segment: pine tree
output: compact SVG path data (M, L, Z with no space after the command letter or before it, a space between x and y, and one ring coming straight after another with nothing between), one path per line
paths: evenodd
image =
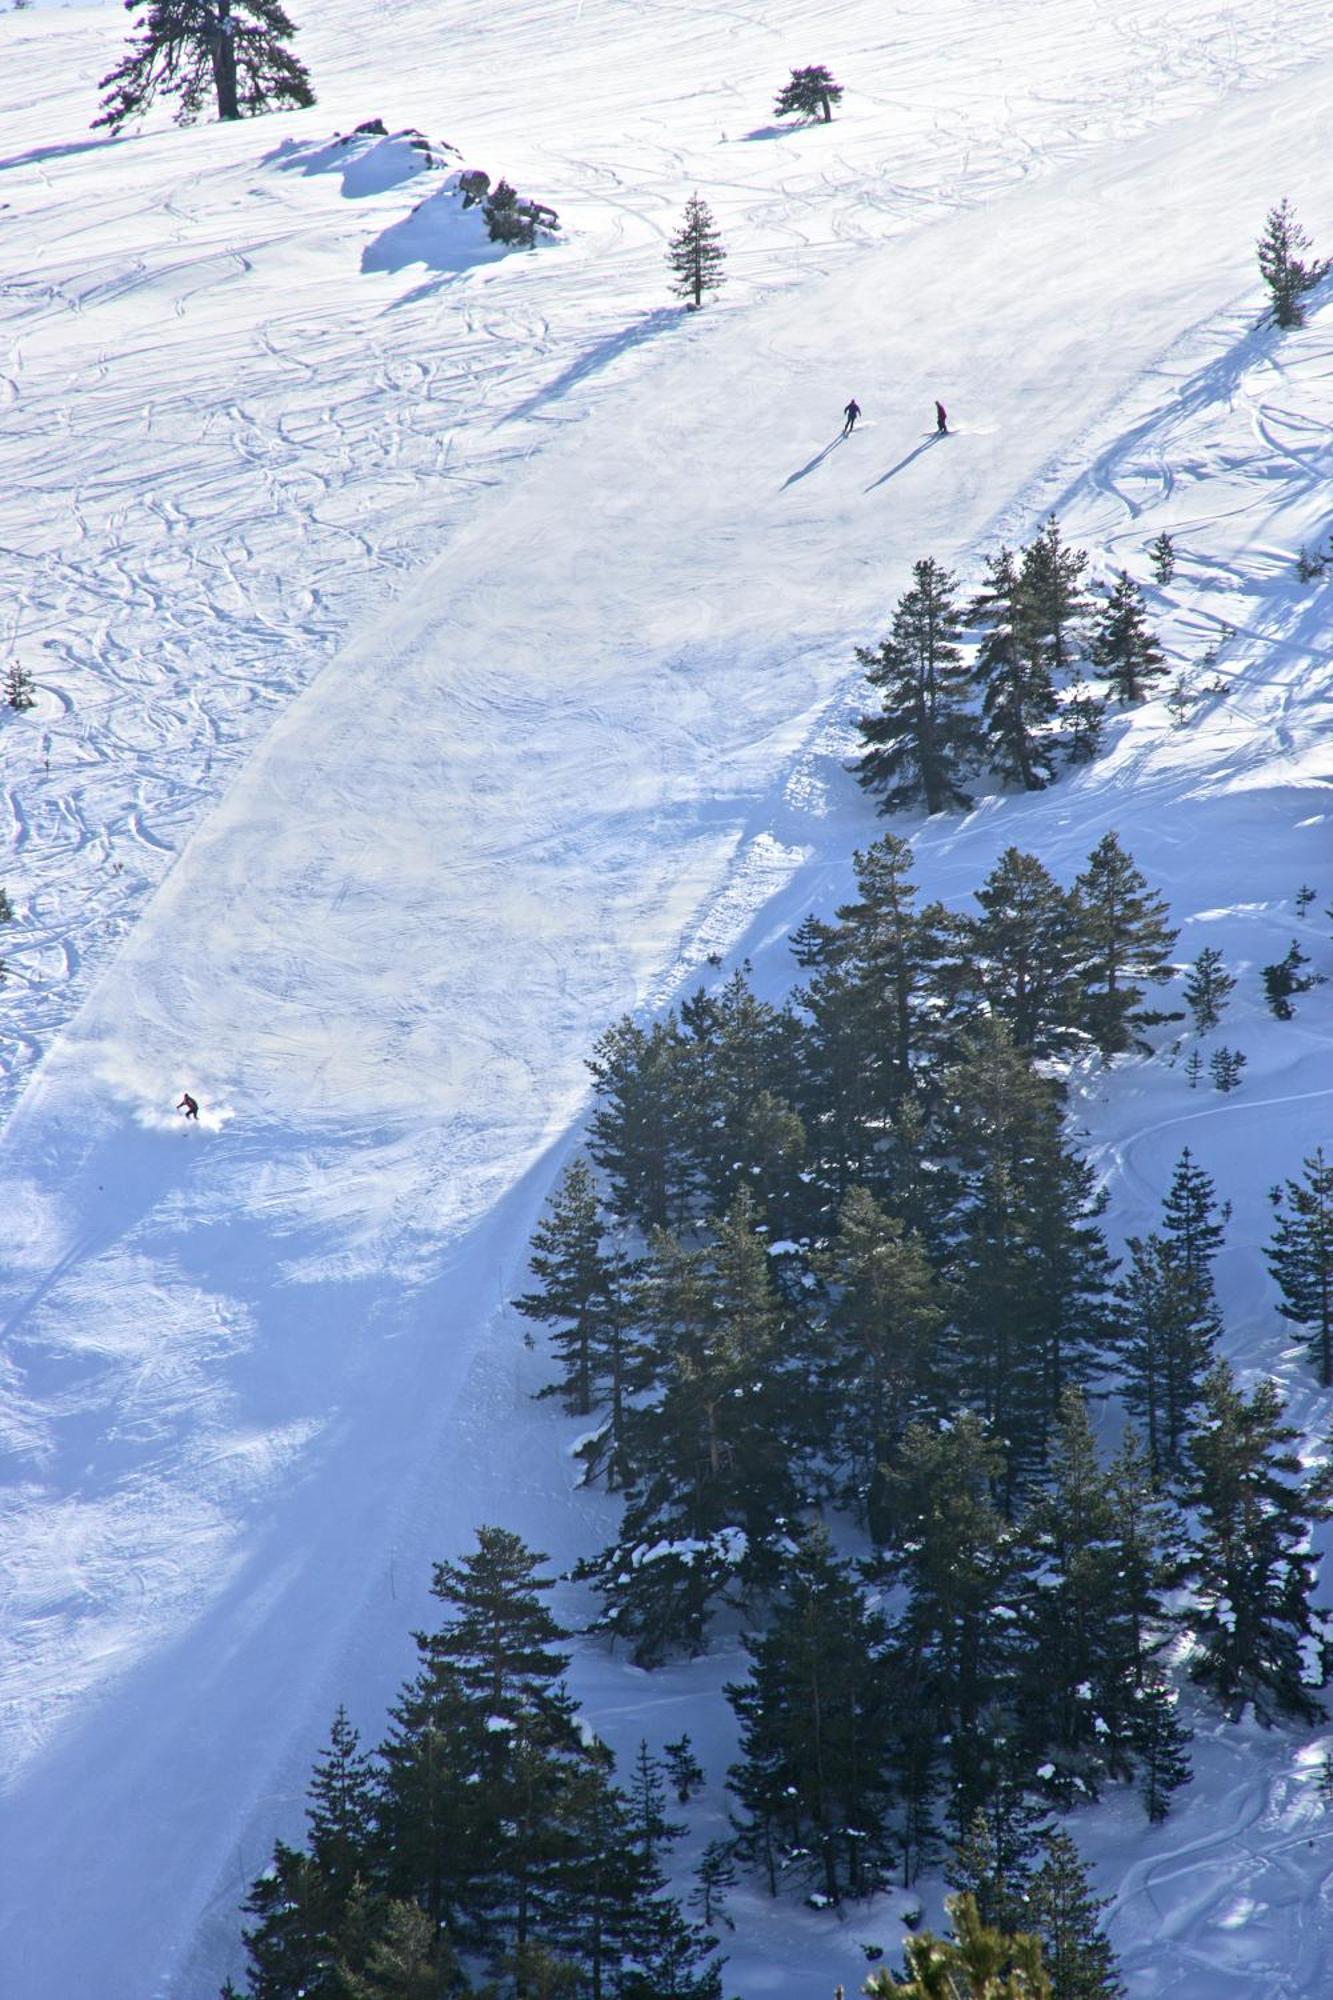
M1209 1060L1209 1070L1215 1089L1226 1095L1240 1086L1243 1071L1247 1065L1247 1059L1243 1052L1223 1046L1215 1050Z
M831 1903L868 1894L881 1884L889 1847L885 1823L888 1784L886 1769L890 1718L883 1682L874 1665L887 1636L881 1618L866 1609L861 1592L833 1556L822 1530L808 1532L784 1572L779 1600L764 1636L744 1641L752 1662L750 1678L725 1690L741 1724L741 1757L727 1778L740 1806L738 1853L764 1864L771 1893L776 1893L779 1858L784 1852L798 1868L804 1856L819 1888Z
M687 1805L696 1793L704 1788L706 1774L693 1753L689 1733L685 1731L679 1739L665 1744L663 1751L667 1772L679 1804Z
M1292 998L1309 990L1320 982L1318 976L1305 973L1304 968L1311 962L1294 938L1288 952L1281 961L1262 967L1262 974L1266 1001L1275 1017L1284 1020L1293 1019L1295 1011L1291 1004Z
M342 2000L342 1984L337 1970L342 1941L340 1934L347 1899L329 1886L313 1857L278 1840L269 1866L252 1884L242 1908L257 1921L242 1931L247 1957L247 2000Z
M696 190L687 200L681 225L668 247L668 263L673 276L672 290L674 295L685 300L690 311L699 309L705 292L715 290L725 281L722 271L725 255L713 215Z
M1023 549L1020 570L1020 590L1027 623L1043 651L1053 685L1061 683L1073 669L1081 651L1083 626L1089 603L1082 581L1088 560L1086 552L1065 545L1057 519L1052 515L1035 541Z
M358 1876L370 1874L368 1858L373 1838L377 1792L370 1759L360 1751L359 1736L341 1705L332 1725L328 1750L315 1766L310 1785L307 1811L308 1841L312 1857L326 1882L338 1893L347 1894Z
M1305 261L1304 254L1311 246L1311 238L1297 220L1286 197L1268 212L1264 232L1257 245L1259 268L1270 294L1270 315L1276 327L1286 330L1305 324L1305 296L1327 276L1329 265L1326 260Z
M726 1894L736 1883L736 1873L732 1858L733 1844L730 1840L713 1840L705 1848L697 1869L697 1883L690 1900L699 1910L704 1925L709 1928L719 1921L733 1927L726 1913Z
M937 973L944 950L945 914L938 905L918 906L908 843L890 834L853 857L858 898L836 910L837 925L822 927L814 978L799 998L811 1021L803 1046L805 1076L799 1102L812 1156L831 1175L836 1203L852 1184L878 1189L888 1177L886 1158L894 1149L894 1120L941 1052Z
M562 1378L539 1392L543 1395L559 1394L570 1414L588 1416L604 1386L622 1406L627 1384L623 1342L617 1338L626 1273L624 1262L607 1255L604 1249L605 1220L594 1177L586 1161L579 1157L568 1166L532 1239L530 1267L541 1288L513 1300L518 1313L551 1325L551 1343L562 1363Z
M857 780L869 791L881 794L880 811L888 814L921 800L930 815L971 802L958 781L963 768L980 754L980 731L966 706L967 676L962 666L959 614L955 599L956 578L929 557L913 565L914 585L898 600L889 637L875 650L858 647L856 657L882 700L879 713L860 718L858 725L867 747L856 768Z
M1165 656L1148 626L1142 592L1126 572L1122 570L1108 595L1091 640L1090 655L1093 665L1110 684L1118 700L1127 705L1141 701L1166 669Z
M992 1497L1005 1478L1004 1454L975 1415L967 1411L945 1426L911 1425L887 1478L894 1535L881 1560L886 1574L906 1587L909 1599L893 1635L898 1684L911 1691L915 1722L938 1747L947 1741L955 1818L965 1826L982 1791L989 1742L988 1723L1010 1680L1013 1617L1000 1616L1016 1586L1019 1557L1017 1538ZM929 1799L928 1771L919 1771L914 1780L923 1806Z
M1188 1574L1195 1587L1197 1607L1192 1620L1203 1653L1192 1675L1238 1711L1251 1702L1261 1723L1286 1713L1313 1724L1324 1712L1309 1690L1323 1681L1309 1670L1308 1651L1318 1645L1311 1599L1318 1561L1310 1547L1310 1526L1333 1513L1333 1469L1306 1472L1290 1447L1299 1434L1283 1421L1283 1406L1275 1383L1262 1378L1247 1399L1224 1364L1217 1364L1204 1383L1204 1414L1188 1445L1188 1497L1197 1523L1189 1551Z
M1074 886L1079 908L1080 962L1084 991L1083 1025L1104 1057L1143 1045L1134 1030L1170 1018L1141 1008L1146 986L1170 981L1174 969L1169 958L1178 933L1168 926L1166 900L1152 892L1113 831L1101 840Z
M1185 1441L1197 1408L1219 1327L1215 1306L1192 1280L1177 1246L1153 1232L1146 1239L1128 1238L1129 1267L1118 1288L1122 1378L1125 1403L1143 1425L1155 1478L1179 1472Z
M647 1229L679 1227L693 1212L696 1183L690 1152L689 1089L684 1044L677 1016L672 1013L646 1030L626 1016L601 1036L587 1065L596 1086L597 1105L590 1122L589 1156L607 1178L613 1209Z
M30 709L35 705L36 695L35 684L27 669L16 659L8 666L5 682L5 700L12 710L22 712Z
M1318 1365L1321 1386L1333 1386L1333 1165L1320 1149L1305 1160L1303 1177L1272 1191L1278 1214L1275 1232L1267 1253L1269 1269L1283 1296L1278 1309L1284 1319L1302 1329Z
M125 0L136 21L137 38L119 65L99 82L104 108L92 125L117 132L130 120L144 115L159 94L178 100L177 123L193 123L210 91L215 95L218 119L231 120L254 115L275 106L306 108L315 102L308 72L286 45L297 31L279 0Z
M830 1293L818 1381L830 1410L828 1432L840 1464L847 1468L849 1496L874 1535L882 1531L882 1473L908 1423L927 1411L938 1376L937 1348L946 1317L925 1248L861 1188L852 1188L841 1207L837 1240L816 1262Z
M1065 1385L1087 1381L1105 1344L1112 1265L1097 1219L1105 1203L1090 1166L1065 1145L1060 1090L1015 1049L1002 1024L993 1021L962 1045L958 1064L943 1079L940 1149L954 1169L958 1192L948 1220L947 1273L955 1290L954 1393L979 1407L1007 1447L1006 1505L1042 1464L1050 1423Z
M767 1217L784 1224L804 1154L806 1136L791 1100L797 1094L799 1026L790 1007L777 1007L756 997L743 971L737 971L718 992L701 989L681 1006L682 1076L688 1125L688 1149L696 1171L701 1207L710 1215L724 1212L742 1187L747 1188Z
M1066 755L1070 763L1076 764L1093 761L1098 752L1105 726L1106 704L1104 698L1094 693L1080 672L1076 671L1071 680L1060 714L1067 725L1063 740Z
M651 1361L654 1396L634 1413L629 1434L625 1510L617 1542L574 1572L595 1584L607 1604L595 1627L630 1639L640 1664L655 1664L676 1648L701 1651L709 1619L720 1603L741 1601L772 1575L785 1525L798 1509L798 1427L809 1418L802 1401L800 1356L783 1343L784 1315L774 1286L767 1246L748 1195L741 1195L706 1247L690 1252L668 1237L655 1238L645 1272L640 1320Z
M1237 983L1235 976L1226 969L1220 950L1212 947L1203 947L1188 972L1184 985L1184 996L1191 1012L1195 1032L1204 1033L1216 1027L1227 1002Z
M1119 2000L1125 1989L1118 1976L1110 1943L1100 1925L1100 1915L1113 1899L1094 1897L1089 1885L1088 1873L1072 1840L1060 1830L1051 1830L1043 1837L1043 1859L1031 1880L1029 1921L1041 1944L1043 1962L1049 1976L1052 2000Z
M668 1818L666 1810L666 1794L662 1762L649 1751L646 1739L641 1739L632 1770L626 1796L631 1833L648 1867L656 1868L660 1850L668 1847L684 1833L685 1826Z
M340 2000L448 2000L465 1986L462 1975L447 1935L438 1931L424 1911L412 1901L389 1901L379 1920L378 1932L369 1943L363 1964L357 1969L343 1959L338 1966Z
M1174 540L1168 532L1163 530L1148 547L1148 553L1153 565L1155 578L1159 585L1168 586L1173 580L1176 562L1176 552Z
M1013 553L1004 547L988 562L983 589L964 614L969 624L985 628L972 670L983 689L982 709L984 738L991 770L1028 791L1042 788L1051 778L1051 738L1043 733L1057 709L1050 657L1039 636Z
M807 119L822 115L823 122L831 122L831 106L841 101L844 88L835 82L826 66L815 65L791 71L789 81L781 88L774 107L774 116L784 116L794 113Z
M1017 1047L1042 1057L1068 1046L1080 1013L1079 963L1081 943L1078 906L1035 857L1010 846L975 895L983 913L967 925L965 950L988 1010L1007 1024Z
M1013 1929L1028 1916L1032 1874L1048 1824L1043 1809L1029 1798L1009 1756L1003 1747L976 1787L980 1801L973 1807L952 1850L944 1872L950 1887L973 1898L983 1922L1001 1929Z
M1178 1721L1178 1696L1155 1674L1148 1674L1131 1693L1131 1740L1137 1756L1140 1794L1150 1824L1160 1824L1168 1816L1172 1793L1192 1779L1187 1747L1193 1734Z
M964 1893L945 1900L954 1934L952 1939L940 1939L928 1930L903 1940L907 1974L902 1980L886 1969L873 1973L862 1990L873 2000L1051 2000L1052 1986L1042 1963L1040 1940L1029 1932L1006 1934L982 1923L973 1897Z

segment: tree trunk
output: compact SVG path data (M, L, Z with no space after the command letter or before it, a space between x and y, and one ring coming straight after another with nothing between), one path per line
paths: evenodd
M219 0L217 17L213 32L212 59L218 106L218 118L223 121L239 120L240 116L237 91L234 27L230 11L230 0Z

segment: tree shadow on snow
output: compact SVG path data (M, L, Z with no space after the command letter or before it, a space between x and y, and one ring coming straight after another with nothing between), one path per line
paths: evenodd
M930 434L915 448L863 490L868 493L890 480L935 445L944 434L938 431Z
M577 385L608 366L626 352L679 322L679 314L674 308L654 308L636 321L596 343L571 363L549 383L539 389L507 415L506 419L533 415L550 403L560 399Z
M805 465L790 475L783 483L783 492L805 477L823 463L833 450L846 441L846 433L840 433L824 447Z
M797 126L769 125L753 129L740 135L741 143L770 140L786 136L801 127Z

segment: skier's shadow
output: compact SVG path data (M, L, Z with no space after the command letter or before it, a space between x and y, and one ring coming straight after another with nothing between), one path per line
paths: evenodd
M944 434L938 431L930 434L914 449L863 490L868 493L898 474L939 441Z
M835 437L804 466L789 476L785 481L781 490L785 490L805 477L823 463L833 450L846 440L847 433L844 432Z

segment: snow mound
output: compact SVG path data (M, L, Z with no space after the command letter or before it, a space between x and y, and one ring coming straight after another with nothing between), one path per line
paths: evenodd
M343 197L361 199L390 191L424 173L446 166L446 155L457 156L455 147L428 141L419 131L409 128L389 134L377 119L351 133L320 141L286 140L267 156L267 163L310 176L328 173L341 174Z
M384 229L362 252L362 271L394 271L416 262L436 271L460 271L478 263L499 261L515 246L491 241L483 204L469 198L461 183L467 176L455 170L418 203L408 216Z

